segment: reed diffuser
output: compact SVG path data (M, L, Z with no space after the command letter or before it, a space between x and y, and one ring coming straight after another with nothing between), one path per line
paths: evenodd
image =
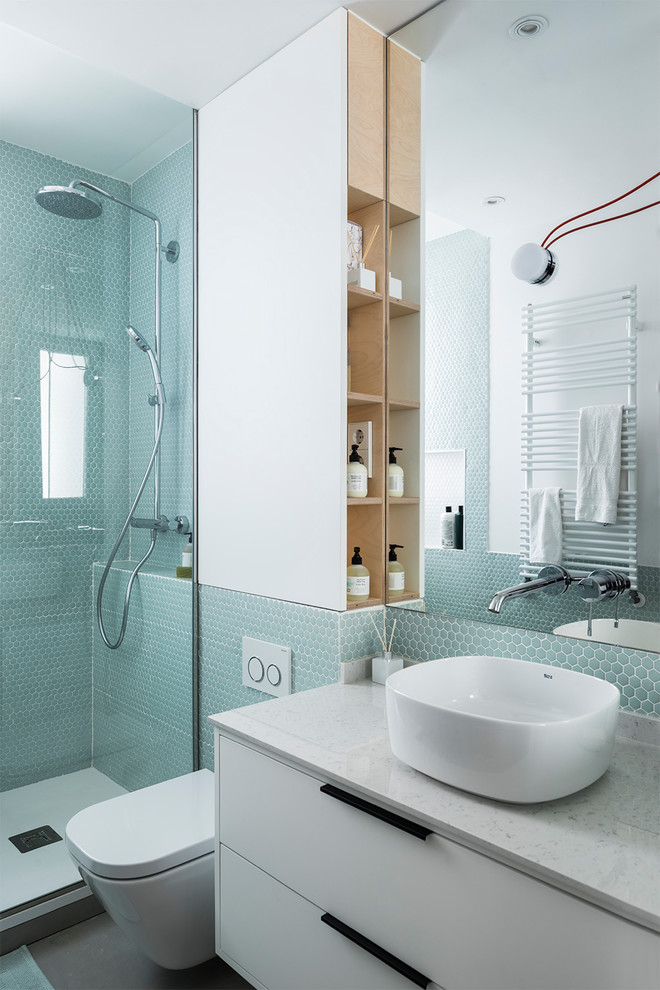
M348 269L348 283L363 289L367 289L372 292L376 291L376 273L366 268L366 259L373 245L380 228L380 224L376 224L370 236L363 254L359 254L355 247L349 231L348 233L349 241L357 262L357 268Z
M391 651L397 620L394 620L388 642L386 627L386 620L385 611L383 611L383 627L382 634L371 613L370 618L383 648L383 654L372 658L372 681L379 683L384 684L387 677L391 674L403 668L403 658L399 657L393 657Z

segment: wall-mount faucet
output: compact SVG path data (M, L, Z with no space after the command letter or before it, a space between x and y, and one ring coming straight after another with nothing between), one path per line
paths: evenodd
M630 580L627 576L608 569L594 570L587 575L581 574L571 576L567 570L559 565L548 565L540 570L537 579L506 589L495 594L488 607L491 612L499 613L505 600L521 597L537 591L552 595L563 594L575 581L578 586L578 593L583 600L589 604L589 613L587 634L591 636L592 606L594 602L611 599L616 599L615 627L618 626L618 605L621 594L630 588Z
M541 569L536 580L528 581L496 593L488 606L489 611L499 614L502 606L505 601L523 596L538 591L554 595L564 593L574 580L566 569L558 565L549 565Z

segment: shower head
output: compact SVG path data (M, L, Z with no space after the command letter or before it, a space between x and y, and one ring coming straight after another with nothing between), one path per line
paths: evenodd
M35 193L36 202L45 209L59 216L74 219L94 219L101 215L102 209L98 201L86 192L72 186L44 186Z
M152 350L149 344L143 336L130 325L126 327L126 331L139 348L146 353L152 352Z
M146 353L150 361L157 394L157 401L163 406L165 402L165 397L160 368L158 361L153 350L147 341L139 332L130 325L126 327L126 331L139 348Z

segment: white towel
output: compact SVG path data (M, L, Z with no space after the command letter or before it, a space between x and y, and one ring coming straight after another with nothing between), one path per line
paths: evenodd
M562 560L562 526L559 488L548 487L548 488L529 488L530 549L529 554L530 563L561 564Z
M576 520L611 524L616 522L620 478L622 405L599 405L580 408L579 418Z

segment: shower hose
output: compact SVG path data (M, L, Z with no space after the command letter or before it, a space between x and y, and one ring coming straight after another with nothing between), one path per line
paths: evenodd
M153 448L145 473L124 524L116 541L105 566L98 588L96 604L96 612L99 631L106 646L112 650L117 649L121 644L124 638L128 617L130 600L133 584L141 568L151 555L156 543L157 533L156 529L151 529L151 538L149 547L146 553L136 565L129 578L126 589L124 599L122 621L118 638L114 643L110 641L103 624L102 610L103 592L107 578L120 546L132 519L154 465L160 444L164 418L164 402L158 401L158 419Z

